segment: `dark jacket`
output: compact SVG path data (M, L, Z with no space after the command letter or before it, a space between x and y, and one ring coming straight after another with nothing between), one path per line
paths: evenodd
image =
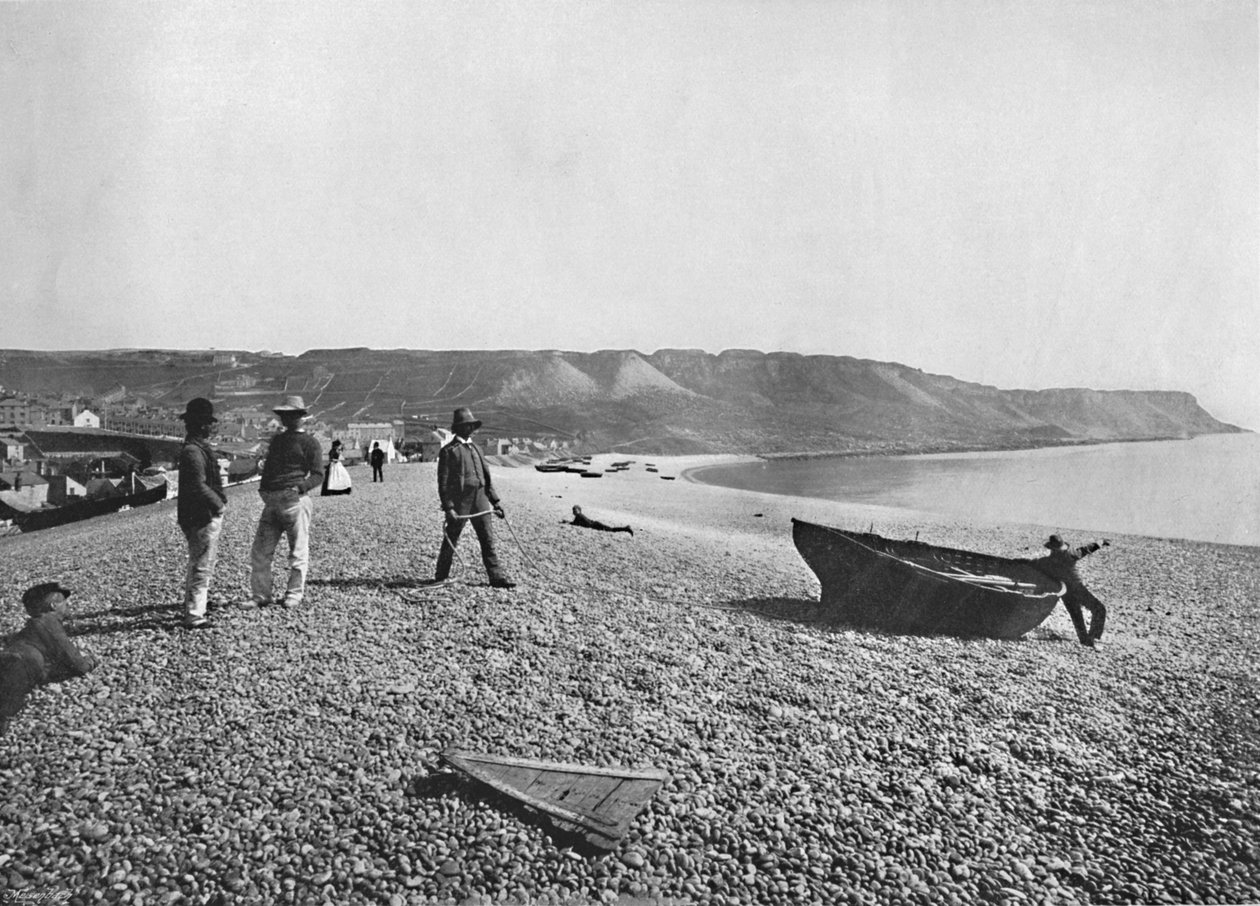
M96 668L96 658L83 654L65 632L61 618L57 613L48 612L29 619L24 626L9 642L0 654L0 718L11 717L21 709L29 692L37 686L81 676Z
M454 511L457 516L469 516L488 511L500 501L493 487L489 468L482 453L476 445L462 442L458 437L443 446L439 452L437 475L439 498L444 511Z
M384 464L386 457L386 452L378 447L374 447L370 454L370 462L373 467L378 467Z
M1080 548L1058 548L1051 551L1047 556L1031 561L1032 565L1047 575L1060 580L1070 587L1082 585L1082 580L1076 568L1078 562L1102 547L1097 543L1091 543Z
M272 491L296 488L303 494L322 484L324 471L322 451L318 442L309 434L303 431L285 431L273 436L266 455L259 491Z
M199 528L223 513L226 506L226 497L223 487L221 474L217 458L208 444L187 437L179 455L179 484L177 508L177 520L182 528Z

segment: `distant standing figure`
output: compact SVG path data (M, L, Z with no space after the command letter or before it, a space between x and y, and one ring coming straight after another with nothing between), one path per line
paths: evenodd
M1044 545L1050 552L1047 556L1030 561L1032 565L1047 575L1063 582L1067 588L1062 600L1071 618L1081 644L1090 647L1102 636L1106 617L1106 607L1086 588L1075 566L1081 559L1111 544L1108 540L1074 549L1069 548L1059 535L1053 533ZM1086 630L1082 609L1088 609L1091 613L1090 628Z
M386 454L380 447L379 442L374 442L372 450L370 454L370 461L372 469L372 480L375 484L378 480L383 482L383 465L386 458Z
M352 483L347 468L340 462L343 444L340 440L334 440L328 455L329 461L320 496L332 496L350 494L352 490Z
M610 526L599 521L590 519L584 515L580 506L576 505L572 506L573 518L572 523L565 523L580 527L589 528L601 531L612 532L622 532L627 533L633 536L633 529L627 525L618 527Z
M439 452L437 474L438 492L445 519L444 534L435 571L435 581L445 581L449 574L456 544L465 524L471 522L480 544L483 561L492 586L498 588L512 588L516 585L504 573L497 556L490 517L492 513L502 519L505 514L493 485L488 466L481 452L471 440L472 435L483 423L473 417L468 408L455 409L451 431L455 435Z
M301 396L289 396L283 404L273 410L281 420L285 430L272 438L266 455L259 491L264 504L251 550L251 595L245 606L260 606L272 603L272 567L275 551L282 534L288 538L289 547L287 587L282 602L288 608L302 603L309 564L309 536L313 505L308 492L321 484L323 476L322 453L318 442L302 429L307 411Z
M28 615L28 621L0 653L0 737L6 732L12 718L23 708L30 692L38 686L82 676L94 669L98 663L94 656L83 654L65 632L63 621L69 610L66 599L72 592L55 582L38 584L28 589L22 596L22 603Z
M222 530L226 501L218 459L209 441L217 421L211 401L204 398L195 398L187 403L185 412L180 416L186 424L186 437L179 456L179 484L177 510L177 520L187 540L189 556L184 593L185 625L189 628L201 628L209 625L206 614L209 587L217 558L219 537Z

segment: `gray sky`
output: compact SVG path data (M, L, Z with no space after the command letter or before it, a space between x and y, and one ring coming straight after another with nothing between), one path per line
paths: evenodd
M0 7L0 346L49 349L142 346L284 350L360 345L381 348L755 348L880 358L1007 388L1064 386L1189 390L1216 416L1260 429L1260 225L1257 218L1257 18L1255 2L1094 2L724 2L261 4L18 3Z

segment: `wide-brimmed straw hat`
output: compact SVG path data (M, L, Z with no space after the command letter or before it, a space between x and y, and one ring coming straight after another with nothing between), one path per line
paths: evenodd
M469 408L462 407L455 410L451 427L452 431L459 427L467 425L475 429L479 428L483 423L479 420L474 418Z
M278 414L293 413L305 415L308 411L301 396L295 395L286 397L285 402L279 406L275 407L273 411Z
M28 589L22 596L22 603L27 612L31 614L41 613L48 609L48 599L53 596L67 597L71 596L71 590L63 586L58 582L47 582L38 584Z
M187 423L205 423L217 420L214 411L213 403L208 399L199 397L191 400L186 404L186 410L179 417Z
M1044 545L1045 548L1050 549L1056 549L1063 548L1067 546L1060 536L1057 534L1052 534Z

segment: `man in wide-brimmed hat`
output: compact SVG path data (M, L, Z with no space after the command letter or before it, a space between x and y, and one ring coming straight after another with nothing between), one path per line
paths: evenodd
M1106 617L1106 608L1086 587L1076 568L1077 562L1111 543L1104 539L1101 544L1094 542L1072 550L1058 534L1052 534L1044 545L1050 552L1047 556L1033 560L1032 564L1045 574L1063 582L1066 587L1062 600L1071 618L1081 644L1090 647L1102 636ZM1091 614L1090 627L1086 629L1082 608L1089 610Z
M22 709L31 691L41 685L61 681L86 674L98 666L95 656L83 654L64 629L63 621L69 610L66 600L72 592L57 582L44 582L28 588L21 599L28 618L24 627L13 636L0 654L0 735L4 735L12 718Z
M208 591L217 557L218 543L223 523L226 501L218 459L209 442L217 421L212 402L205 398L195 398L187 403L185 412L181 415L186 427L186 438L179 455L179 480L177 520L187 540L189 556L184 595L185 625L192 629L208 626L207 611Z
M272 602L273 581L272 570L274 554L282 534L289 542L288 579L282 602L288 608L302 603L309 564L309 535L313 507L309 491L321 485L323 477L322 451L318 442L302 428L308 410L300 396L290 396L274 410L285 429L272 438L265 458L259 491L264 503L251 551L251 593L247 605L262 606Z
M471 523L480 543L482 558L492 586L498 588L511 588L516 585L505 574L499 562L495 548L491 519L492 514L504 519L505 514L492 482L489 468L480 450L470 439L482 422L474 418L469 408L455 409L451 430L454 436L439 452L437 475L439 499L445 516L444 534L435 571L435 581L440 582L448 578L456 545L466 523Z

